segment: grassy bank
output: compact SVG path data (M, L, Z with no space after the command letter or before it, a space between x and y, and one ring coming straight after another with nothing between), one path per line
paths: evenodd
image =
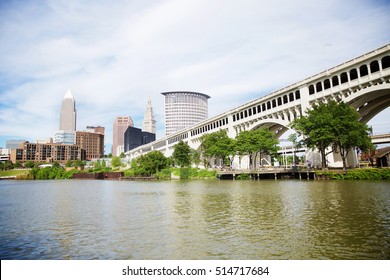
M380 168L363 168L359 169L352 169L344 171L345 170L332 170L316 171L316 176L320 179L343 180L390 180L390 169Z
M160 171L156 174L152 175L154 176L158 179L163 180L169 180L173 177L172 176L177 178L184 179L215 179L216 177L216 171L214 170L209 170L197 168L178 168L170 167L172 168L167 168ZM125 177L133 177L138 175L140 174L135 174L133 170L127 170L129 171L125 171Z
M4 177L17 176L24 176L28 174L29 174L30 170L17 170L11 169L13 170L0 171L0 177Z

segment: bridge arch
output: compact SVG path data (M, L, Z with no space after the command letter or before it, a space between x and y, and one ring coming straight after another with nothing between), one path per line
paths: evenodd
M336 73L331 79L332 83L330 83L330 78L325 78L325 80L316 81L315 83L308 86L309 92L309 96L337 86L355 81L367 76L378 73L390 67L390 55L385 55L368 61L367 61L350 69L347 69L340 73Z
M344 102L348 104L354 108L359 112L360 117L360 121L366 123L372 119L375 116L390 106L390 83L384 83L382 84L375 85L360 90L347 97Z
M264 128L266 128L274 132L276 137L279 138L288 130L290 129L289 126L290 122L287 121L282 119L263 119L252 124L247 127L247 130L254 130Z

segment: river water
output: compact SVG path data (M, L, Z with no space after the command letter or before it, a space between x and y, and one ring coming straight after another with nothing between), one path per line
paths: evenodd
M38 181L0 181L0 259L204 259L390 259L390 182L358 181L308 181L304 180L220 181L214 180L145 182L84 180Z

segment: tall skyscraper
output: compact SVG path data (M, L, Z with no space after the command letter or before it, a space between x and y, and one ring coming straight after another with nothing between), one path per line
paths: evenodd
M124 153L124 134L127 129L129 126L133 127L134 125L132 118L128 116L117 116L113 124L113 134L112 155L115 156L119 156L123 151Z
M70 90L68 90L65 95L63 99L62 104L60 115L60 122L59 131L55 135L55 143L70 144L76 144L76 133L75 135L76 127L76 116L77 118L76 109L76 105L75 100Z
M186 91L173 91L171 92L164 92L161 94L165 96L165 124L166 136L204 120L208 118L208 99L211 97L202 93Z
M142 127L142 131L151 133L156 134L156 121L153 114L153 110L150 97L148 97L146 109L144 114L144 118Z
M70 90L68 90L65 95L63 99L62 104L60 118L60 125L59 130L68 131L76 131L76 109L75 100Z

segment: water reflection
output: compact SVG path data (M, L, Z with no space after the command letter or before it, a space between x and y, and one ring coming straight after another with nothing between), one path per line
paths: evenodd
M0 182L0 258L5 259L390 259L390 189L387 183L369 182L297 181L211 181L169 182L130 182L102 181Z

